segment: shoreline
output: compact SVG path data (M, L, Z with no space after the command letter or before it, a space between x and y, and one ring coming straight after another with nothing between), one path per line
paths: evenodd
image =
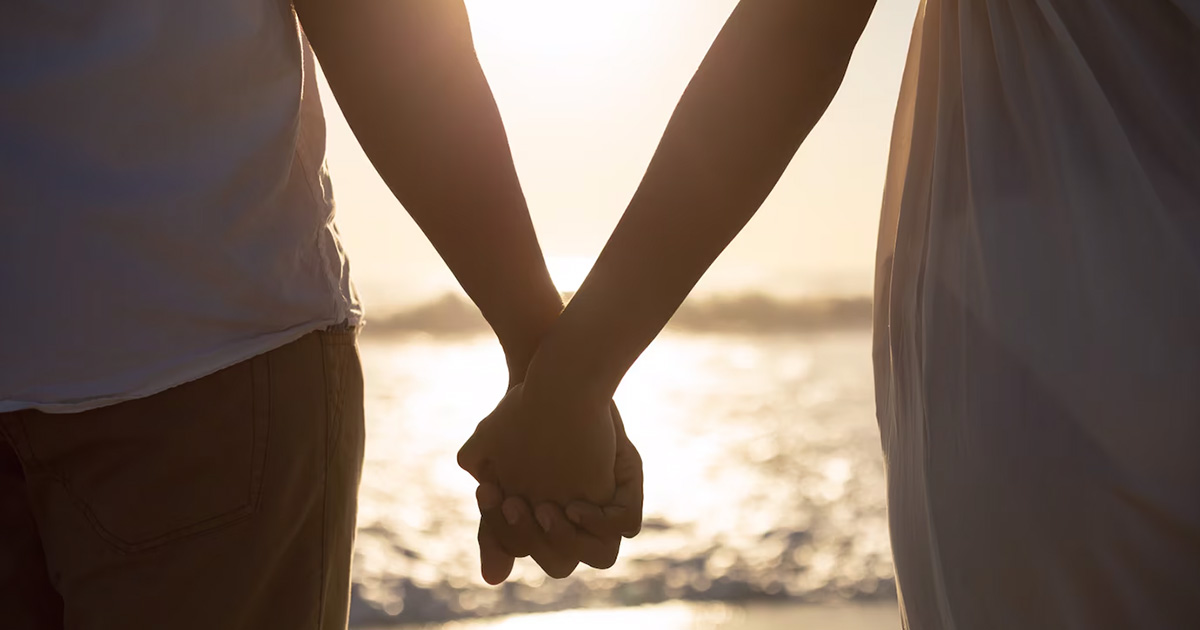
M822 630L894 630L901 627L898 607L896 602L815 604L781 602L736 604L713 602L674 601L660 604L613 608L577 609L425 624L410 624L395 626L363 626L360 630L545 630L567 628L582 630L621 627L633 629L650 628L657 630L782 630L803 627L818 628Z

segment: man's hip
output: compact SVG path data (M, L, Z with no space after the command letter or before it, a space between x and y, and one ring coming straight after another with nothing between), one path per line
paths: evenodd
M20 479L5 479L0 490L24 487L26 498L0 497L3 506L26 504L43 550L48 585L62 597L63 614L77 628L338 628L345 627L358 486L363 456L363 378L353 329L314 332L290 344L154 396L76 414L46 414L30 411L0 414L0 450L10 449L20 461ZM0 558L21 556L28 542L0 536ZM0 596L0 617L13 618L4 608L22 605ZM0 572L0 581L14 578Z

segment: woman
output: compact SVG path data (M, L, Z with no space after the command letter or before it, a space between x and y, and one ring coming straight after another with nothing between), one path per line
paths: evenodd
M1200 460L1192 453L1200 441L1200 97L1200 3L1192 1L926 0L917 17L896 119L881 222L876 283L875 354L878 415L887 464L890 523L903 616L910 628L1200 628ZM746 0L735 9L678 105L644 180L589 277L535 354L525 381L482 424L459 458L480 479L485 461L506 493L537 501L600 497L613 485L610 397L629 365L656 335L707 267L757 209L835 93L874 0ZM555 445L540 454L502 448L527 440Z

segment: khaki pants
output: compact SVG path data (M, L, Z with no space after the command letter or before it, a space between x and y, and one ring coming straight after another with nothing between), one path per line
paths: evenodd
M288 345L158 395L81 413L56 415L27 411L0 414L0 628L7 630L78 629L248 630L345 628L348 611L350 567L363 448L363 390L354 332L314 332Z

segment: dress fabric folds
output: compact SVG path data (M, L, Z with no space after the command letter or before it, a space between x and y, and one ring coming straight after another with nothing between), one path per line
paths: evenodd
M1200 628L1200 242L1200 0L925 0L918 12L898 105L879 234L874 351L878 417L887 465L889 517L905 626L922 630L1157 628Z

